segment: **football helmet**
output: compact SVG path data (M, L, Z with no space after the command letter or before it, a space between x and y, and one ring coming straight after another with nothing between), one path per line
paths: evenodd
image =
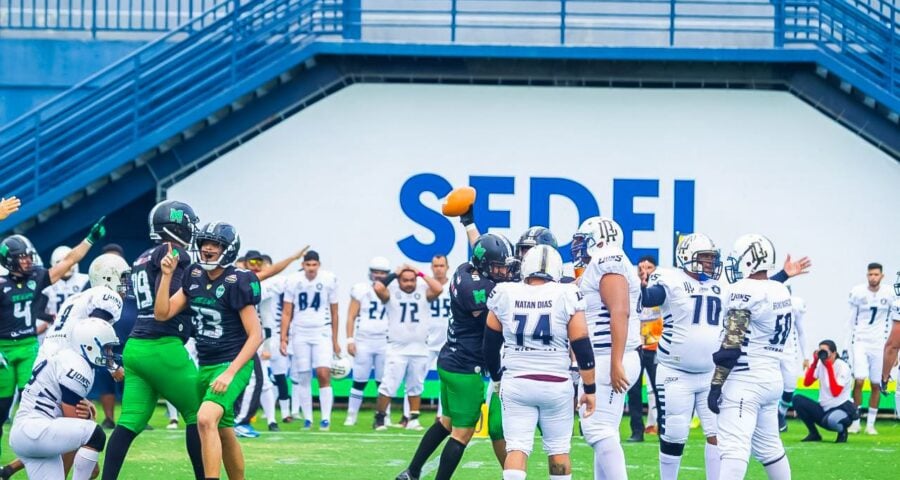
M127 262L121 257L115 254L106 253L99 256L90 264L88 273L90 282L92 287L100 286L104 286L118 293L123 296L127 293L130 281L131 269Z
M763 235L755 234L746 234L736 240L725 266L726 277L731 284L758 272L776 269L776 254L774 246L770 240Z
M22 235L12 235L5 238L0 244L0 264L11 273L24 276L30 274L32 269L40 264L36 251L30 241ZM19 260L23 256L30 256L32 261L32 267L24 271L20 266Z
M331 377L335 379L342 379L347 377L351 373L352 365L352 361L350 357L339 355L335 355L332 360L330 367Z
M214 223L208 223L195 233L195 245L199 253L203 242L210 241L217 243L222 246L223 251L216 261L212 262L205 262L201 251L198 255L198 262L204 270L210 271L220 267L224 268L232 264L238 257L240 249L240 239L236 230L232 225L222 222L216 222Z
M382 279L390 273L391 269L389 259L379 256L371 259L369 265L369 277L370 281L374 281L377 279Z
M528 250L538 245L548 245L557 248L557 240L550 230L544 227L537 226L531 227L522 234L515 246L515 255L521 262Z
M719 278L723 267L720 251L709 237L701 233L693 233L682 237L677 246L675 254L677 266L687 272L693 273L699 276L700 281Z
M473 247L470 261L478 271L480 275L495 282L502 282L515 280L519 273L519 261L515 258L513 246L510 241L501 235L489 233L479 236Z
M561 257L556 249L549 245L538 245L529 249L522 260L521 273L523 279L534 278L539 278L547 281L554 282L559 281L563 274L563 262Z
M608 217L590 217L584 221L573 236L571 246L572 258L577 267L587 265L599 249L610 244L621 248L623 240L622 230L618 223Z
M192 238L196 231L199 220L192 208L187 203L171 200L167 200L157 203L150 212L148 218L150 231L149 238L159 243L169 240L180 243L184 247L189 247L192 243Z
M114 348L119 345L119 340L111 324L101 318L91 317L79 323L72 332L70 342L73 349L87 360L90 364L113 371L119 367L118 357L114 352Z

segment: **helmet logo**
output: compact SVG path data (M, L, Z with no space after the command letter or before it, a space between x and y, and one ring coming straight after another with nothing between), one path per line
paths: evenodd
M0 245L0 257L4 257L8 255L9 249L8 245L4 244Z
M183 210L172 208L174 209L170 209L169 218L171 222L179 223L179 224L183 222L184 212Z
M474 255L476 259L481 260L486 252L486 249L480 244L482 243L478 243L473 250L473 255Z

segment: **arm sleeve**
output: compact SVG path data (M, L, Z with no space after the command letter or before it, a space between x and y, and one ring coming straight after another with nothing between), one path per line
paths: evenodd
M79 402L85 398L65 385L61 384L60 388L62 395L61 401L62 403L74 406L78 404Z
M785 283L789 278L787 274L784 270L780 270L779 272L768 278L771 280L781 283Z
M804 380L804 386L808 387L814 383L817 378L818 359L810 364L805 373Z
M35 299L32 303L31 309L35 318L48 322L53 322L53 316L46 311L49 303L49 298L47 293L42 292L35 295Z
M663 286L657 285L650 285L652 286L642 287L642 294L641 299L642 307L647 308L651 308L660 306L666 301L666 292Z

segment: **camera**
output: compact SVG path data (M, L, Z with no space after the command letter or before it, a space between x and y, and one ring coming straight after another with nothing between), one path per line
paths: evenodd
M829 357L829 353L827 350L821 349L820 349L817 354L818 358L820 361L824 361Z

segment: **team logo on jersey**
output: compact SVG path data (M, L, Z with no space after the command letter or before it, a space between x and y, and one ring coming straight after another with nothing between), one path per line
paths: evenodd
M721 292L721 290L719 286L717 285L713 285L712 287L712 291L716 294L720 294Z
M84 375L79 372L75 371L74 369L70 369L66 375L67 377L80 383L86 388L90 388L91 381Z
M685 282L684 285L685 292L690 294L694 292L694 288L693 287L689 282Z
M316 289L319 290L321 290L323 287L322 283L317 283L316 285Z
M421 296L419 293L415 293L414 295L414 299L417 300L418 300L422 297Z
M37 289L36 288L36 282L33 280L29 280L27 283L27 288L31 290Z
M886 298L882 298L880 301L881 304L883 305L887 305L888 303L888 299Z
M191 271L191 276L196 278L201 276L202 274L201 270L199 269L195 269Z
M81 289L81 287L76 285L76 286L73 287L73 291L74 293L78 293Z
M237 281L237 275L235 274L231 274L226 277L224 281L227 283L236 283Z
M4 287L3 289L3 293L5 294L12 290L12 287Z
M200 286L196 284L192 284L189 288L189 291L191 291L199 287Z
M216 290L215 292L216 298L220 298L224 295L225 291L225 289L224 285L219 285Z
M473 297L476 304L485 303L486 303L487 296L486 291L485 289L480 289L478 290L473 290Z
M250 284L251 290L254 296L256 296L260 295L261 291L260 284L257 280L256 282L253 282Z

